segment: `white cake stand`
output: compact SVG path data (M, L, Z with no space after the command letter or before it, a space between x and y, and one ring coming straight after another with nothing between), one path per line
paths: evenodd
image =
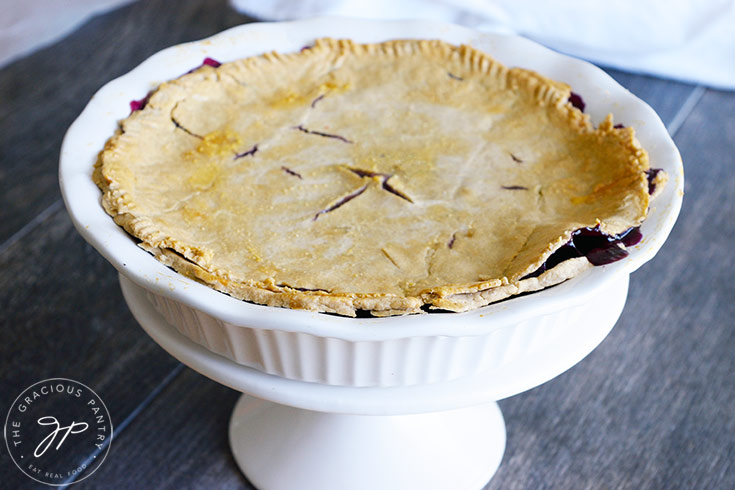
M261 490L312 489L316 490L479 489L489 481L501 462L506 440L505 425L496 401L527 390L551 379L579 362L605 338L622 312L628 289L628 275L611 283L583 307L592 315L567 326L543 346L494 370L446 382L397 387L349 387L297 381L264 373L237 363L210 351L178 332L153 306L146 291L120 274L121 287L129 307L144 330L169 353L188 366L213 380L244 393L236 404L230 421L229 438L235 460L251 482Z
M519 37L479 32L445 23L424 21L378 21L336 18L322 18L283 23L260 23L236 27L207 39L165 49L98 91L69 130L62 145L59 176L63 198L75 227L121 274L121 284L130 309L149 335L175 357L213 380L245 393L235 408L230 427L230 440L235 459L251 481L262 490L302 489L345 490L478 489L489 480L502 460L506 430L496 401L540 385L575 365L602 341L618 319L624 305L629 275L658 252L673 226L681 206L684 179L681 158L663 123L653 110L595 66L561 55ZM641 227L644 238L624 260L591 269L553 288L464 313L353 319L257 305L239 301L174 272L139 248L99 205L100 192L90 175L100 149L129 112L129 101L140 98L159 83L185 73L207 56L225 62L270 51L293 52L323 36L373 43L397 38L440 39L455 44L470 44L509 66L521 66L568 84L584 98L591 121L597 125L609 113L635 129L638 139L648 151L652 168L663 168L670 178Z

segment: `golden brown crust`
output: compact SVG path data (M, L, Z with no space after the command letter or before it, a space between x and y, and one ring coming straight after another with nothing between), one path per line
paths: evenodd
M363 45L343 40L321 39L313 48L292 54L269 53L212 68L207 66L158 87L145 108L128 117L100 154L93 177L103 192L103 206L145 249L176 270L235 297L267 305L354 315L358 309L380 316L420 312L423 305L462 312L512 295L553 285L574 275L589 264L584 259L568 261L536 278L523 279L569 239L574 229L597 226L612 235L642 223L648 206L647 157L630 128L614 128L611 115L595 129L587 116L569 104L570 87L527 70L506 68L479 50L437 41L396 41Z

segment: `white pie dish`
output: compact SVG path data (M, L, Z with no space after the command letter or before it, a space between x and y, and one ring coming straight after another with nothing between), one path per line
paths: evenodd
M324 18L296 22L251 24L237 27L207 39L162 50L125 76L110 82L97 93L67 133L61 151L60 182L66 206L77 229L124 276L147 291L148 299L178 331L210 350L254 369L294 380L353 387L397 387L442 382L499 369L564 333L567 324L589 321L604 292L654 256L672 228L680 208L683 191L683 170L679 154L656 113L593 65L557 54L522 38L481 33L449 24L421 21L374 21ZM228 61L272 50L292 52L320 37L347 37L360 42L373 42L399 38L437 38L456 44L465 43L482 50L507 65L533 69L550 78L566 82L584 98L593 122L598 123L611 111L617 121L634 127L641 144L648 150L653 168L663 168L669 175L669 183L653 204L648 219L642 226L644 241L630 250L630 256L619 262L592 269L559 286L464 313L357 319L255 305L237 300L174 272L140 249L132 238L107 215L100 205L100 192L90 177L97 154L129 111L129 101L141 98L159 83L185 73L207 57ZM617 317L599 320L613 324Z

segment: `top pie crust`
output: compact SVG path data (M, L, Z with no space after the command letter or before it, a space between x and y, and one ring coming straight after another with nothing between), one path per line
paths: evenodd
M405 40L363 45L344 40L320 39L312 47L293 54L268 53L215 67L205 66L158 87L143 109L131 114L101 152L94 173L106 211L157 258L182 273L236 297L262 304L355 316L356 310L367 310L377 316L414 313L425 307L462 311L561 282L590 266L585 258L567 260L537 277L521 279L535 270L579 228L599 226L607 234L617 234L644 221L649 201L647 180L648 158L630 128L614 128L611 115L595 129L587 116L569 103L570 87L522 68L509 69L478 50L439 41Z

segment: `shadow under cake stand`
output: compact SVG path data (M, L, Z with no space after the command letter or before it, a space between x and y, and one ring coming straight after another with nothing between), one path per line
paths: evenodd
M553 323L554 332L536 332L549 326L540 321L502 327L506 329L527 329L530 336L543 337L543 342L531 342L522 347L507 345L516 354L495 369L444 382L388 387L342 386L296 380L270 374L239 364L200 345L181 333L157 310L155 296L120 274L120 282L124 296L135 318L155 342L184 364L217 382L244 393L235 406L229 425L230 445L236 462L251 482L260 490L313 489L318 490L405 489L480 489L489 481L501 462L506 440L505 424L496 401L522 392L546 382L578 363L605 338L621 314L627 295L629 275L625 274L610 282L588 301L575 307L574 321ZM496 336L499 340L518 338L514 335Z

